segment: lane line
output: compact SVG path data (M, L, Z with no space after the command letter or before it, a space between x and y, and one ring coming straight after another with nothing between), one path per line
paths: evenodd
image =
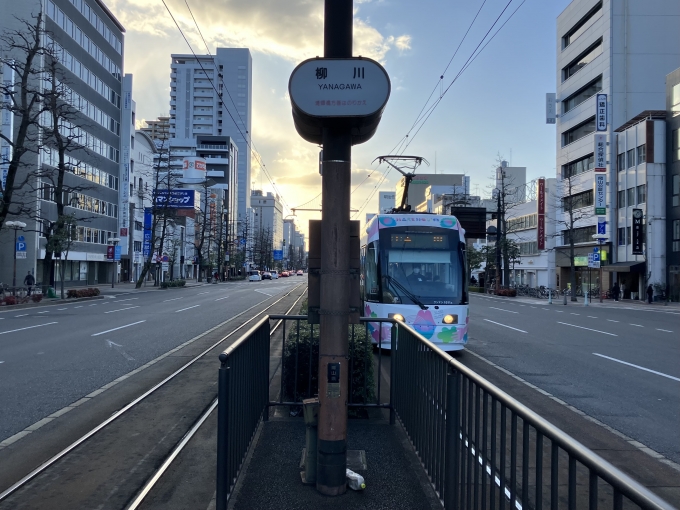
M145 322L146 322L146 320L142 320L133 323L118 327L101 332L90 335L93 336L98 336L118 330L122 329L139 324Z
M527 333L527 331L526 331L509 326L493 321L486 319L482 319L485 321L504 327L517 331L524 333Z
M639 369L648 372L680 382L680 378L676 377L653 370L637 365L627 362L611 357L597 353L592 353L596 356L611 360L619 363Z
M229 297L233 297L231 296L224 296L226 297L219 298L214 301L217 301L229 298Z
M629 325L636 327L643 327L642 325L634 324L630 323Z
M19 331L35 328L49 325L53 324L57 324L57 322L51 322L49 323L41 324L17 329L8 331L0 332L0 335L6 334Z
M37 312L40 314L49 313L49 311L40 311L42 312Z
M577 315L577 316L581 314L571 312L572 315Z
M588 318L592 318L596 319L599 317L591 316L587 316Z
M201 295L211 293L208 291L204 292L202 292L197 294L197 295Z
M174 298L166 300L162 301L164 302L167 302L177 300L183 299L183 297L177 297L179 298Z
M561 324L577 328L591 331L601 333L607 335L614 336L618 336L618 335L611 333L606 332L585 327L580 326L567 323L561 322L558 321L558 324Z
M672 333L673 331L657 328L656 329L657 331L668 332L668 333Z
M607 320L610 322L618 323L620 321L609 319Z
M140 306L131 306L133 307L122 308L124 309L111 310L103 313L107 314L112 313L113 313L121 311L129 310L130 309L137 308Z
M518 314L518 312L514 311L507 310L495 307L489 307L489 308L498 310L503 311L510 313Z
M133 297L135 298L128 298L121 300L116 300L117 303L127 301L140 299L137 297Z
M17 317L21 317L29 315L27 314L22 314L14 316L15 318Z
M91 307L92 306L97 306L97 304L89 304L91 305L87 305Z
M175 311L175 313L181 312L187 310L200 306L201 305L196 305L186 308Z
M67 308L61 308L56 310L59 310L57 311L67 310Z
M84 306L85 305L80 305L78 306L73 307L75 308L80 308Z

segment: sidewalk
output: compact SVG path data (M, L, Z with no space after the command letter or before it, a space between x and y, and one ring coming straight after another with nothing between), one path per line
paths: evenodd
M596 296L593 302L589 296L588 301L588 306L616 308L626 308L632 307L644 309L655 309L661 311L664 309L671 311L680 311L680 302L654 302L650 304L645 301L625 299L619 300L618 302L612 299L604 299L602 304ZM535 305L549 305L548 299L535 298L527 296L508 297L482 293L470 293L471 296L477 296L485 298L503 300L508 300ZM585 298L581 296L577 297L577 302L570 301L571 297L567 295L567 305L580 306L584 306ZM563 295L553 296L552 305L563 305Z

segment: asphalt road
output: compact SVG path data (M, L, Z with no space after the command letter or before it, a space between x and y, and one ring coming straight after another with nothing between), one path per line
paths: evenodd
M301 277L271 281L227 283L178 289L139 291L109 296L99 300L0 312L0 441L9 437L103 386L236 315L303 282Z
M473 295L471 302L471 336L467 349L479 355L676 462L680 462L680 309L620 305L584 307L582 302L568 305L524 302L512 299Z

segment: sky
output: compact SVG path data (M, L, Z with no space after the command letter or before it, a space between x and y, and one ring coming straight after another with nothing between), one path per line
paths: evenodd
M408 133L409 146L402 153L424 157L431 165L419 167L422 173L464 173L471 176L472 194L488 195L491 176L500 156L514 166L527 166L527 179L555 176L555 126L545 124L545 94L556 89L556 18L570 0L460 0L448 2L429 0L354 0L354 55L369 56L382 64L389 74L393 89L375 137L352 149L352 197L353 219L365 220L365 214L378 211L378 190L394 190L400 175L372 161L379 155L391 154ZM208 53L186 5L190 7L212 54L216 47L249 47L253 62L253 100L252 141L266 167L268 178L253 156L252 188L281 193L286 217L293 207L320 208L321 177L318 172L318 147L301 139L294 128L287 86L291 71L303 60L323 54L323 0L165 0L196 54ZM170 54L191 52L161 0L107 0L107 5L126 28L124 72L133 74L133 96L137 105L137 120L154 119L169 112ZM296 223L307 232L307 219L321 218L318 212L297 212ZM428 118L413 127L421 112L436 104ZM462 72L476 48L483 49ZM484 46L499 28L497 35Z

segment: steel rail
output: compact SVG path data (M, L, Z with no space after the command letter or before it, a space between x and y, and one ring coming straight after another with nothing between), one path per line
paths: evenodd
M2 501L17 490L82 444L159 389L189 367L195 363L213 349L258 317L254 316L236 328L206 349L184 365L112 415L107 419L95 427L58 453L46 461L0 494L0 501ZM287 297L305 283L301 283L260 312L260 314L271 308ZM259 303L235 315L221 325L224 325L236 319L263 304Z
M209 416L216 408L219 400L215 398L190 429L173 449L173 450L140 491L130 505L126 507L126 510L136 510L142 503L176 458L186 446ZM303 291L286 313L290 312L305 294ZM279 320L269 333L271 337L284 320ZM267 320L278 317L279 316L268 316ZM246 333L242 338L248 336ZM289 292L284 298L290 294Z

